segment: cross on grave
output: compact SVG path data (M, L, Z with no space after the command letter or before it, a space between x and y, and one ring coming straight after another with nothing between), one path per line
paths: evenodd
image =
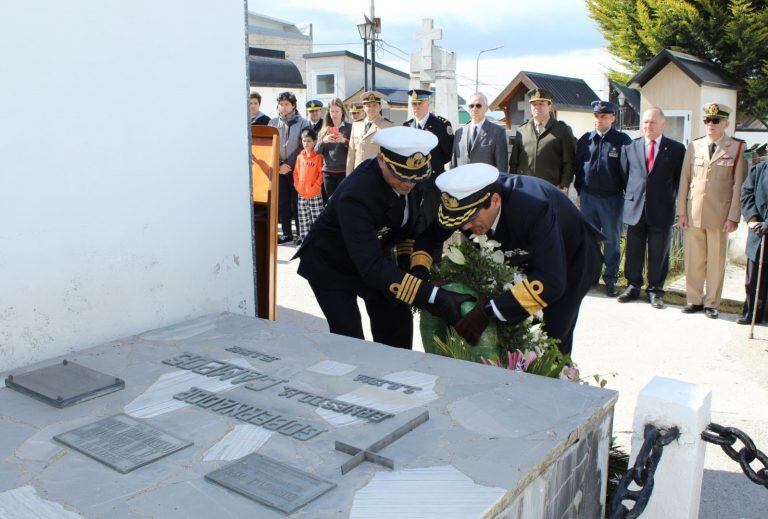
M371 445L366 449L361 449L339 441L335 441L335 450L354 456L341 466L341 472L343 476L361 463L366 461L384 466L394 470L394 463L391 459L378 455L377 453L403 436L425 422L429 420L429 412L426 410L419 415Z
M435 41L442 39L442 29L434 29L434 20L428 18L422 20L422 28L414 34L414 37L421 42L421 54L422 70L432 70L432 54Z

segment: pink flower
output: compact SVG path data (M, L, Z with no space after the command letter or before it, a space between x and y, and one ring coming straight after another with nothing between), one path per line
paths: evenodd
M564 366L559 376L560 379L575 382L579 381L580 379L578 367L574 366L572 367L568 366Z
M526 354L517 349L514 353L508 351L508 364L507 369L517 371L521 371L525 372L531 364L537 357L535 351L528 351Z

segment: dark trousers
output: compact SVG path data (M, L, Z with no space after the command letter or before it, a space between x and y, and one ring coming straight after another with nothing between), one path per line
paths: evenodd
M660 227L651 226L646 221L645 210L637 224L628 226L625 253L625 276L629 284L639 290L643 284L643 271L647 252L647 273L648 283L647 292L663 295L665 282L669 268L669 256L671 237L671 225Z
M560 339L559 350L570 355L573 347L573 335L582 301L594 283L599 279L603 258L597 241L590 232L586 231L585 237L580 253L577 258L569 267L567 274L566 289L561 298L553 302L543 310L545 329L550 337Z
M743 315L751 319L756 303L757 307L756 323L762 323L765 317L766 309L766 295L768 295L768 266L764 260L760 283L760 292L756 299L756 294L758 282L758 278L759 262L748 258L747 263L745 286L745 301L743 307ZM758 247L757 257L759 258L760 250Z
M603 252L605 267L603 278L607 286L614 286L617 280L620 258L620 240L623 223L622 218L624 202L623 195L608 196L604 197L595 195L582 191L580 197L580 209L586 220L592 224L605 235L606 240L603 244Z
M346 176L344 172L333 173L329 172L323 171L323 200L325 204L335 191L337 187L340 183Z
M293 180L293 172L283 175L279 175L279 191L278 214L282 229L283 236L293 238L292 223L292 219L295 224L298 231L298 195L294 187Z
M320 287L310 280L310 286L327 321L331 333L364 339L361 317L357 303L357 297L363 298L370 321L373 341L400 348L411 349L412 345L413 325L412 315L410 307L404 303L393 300L379 291L369 287L363 287L356 289L331 289Z

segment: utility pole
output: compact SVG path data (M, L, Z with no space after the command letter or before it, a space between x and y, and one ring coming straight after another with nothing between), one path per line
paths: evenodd
M376 34L375 4L375 0L370 0L370 18L372 21L373 25L371 33L371 78L371 90L376 90L376 80L375 76L376 58L375 54Z

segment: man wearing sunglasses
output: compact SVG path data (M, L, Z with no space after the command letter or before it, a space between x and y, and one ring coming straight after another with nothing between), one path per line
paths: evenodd
M687 305L683 309L683 313L695 313L703 310L706 316L713 319L717 318L723 285L728 234L736 230L740 217L740 197L748 166L743 155L743 141L727 135L728 119L732 109L720 103L708 103L703 106L703 118L707 135L691 142L686 151L681 177L677 203L678 225L685 229L685 264ZM706 294L704 288L706 282Z
M507 172L508 149L505 129L501 126L491 122L485 117L488 110L488 102L486 96L481 93L475 93L470 98L468 106L471 117L471 121L456 130L453 148L452 167L473 163L484 163L495 167L500 172Z
M340 183L324 210L315 222L296 255L301 258L298 273L307 279L332 333L363 339L363 329L357 298L363 299L370 319L373 341L410 350L412 343L412 320L411 305L428 309L453 325L460 317L460 305L471 297L433 286L408 272L421 203L419 190L413 188L430 175L430 153L439 142L434 134L423 130L400 126L378 130L373 138L380 150L374 157L363 162Z

